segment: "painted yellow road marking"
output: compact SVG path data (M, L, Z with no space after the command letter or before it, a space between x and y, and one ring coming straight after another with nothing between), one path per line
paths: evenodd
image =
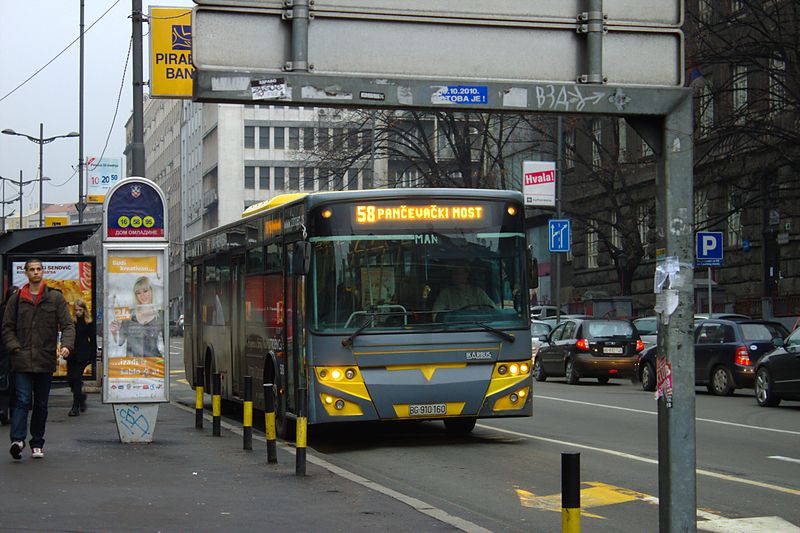
M189 382L185 379L178 379L180 380L175 380L179 383L186 384L184 385L189 385Z
M176 374L184 374L185 371L183 370L171 370L170 373L171 375Z

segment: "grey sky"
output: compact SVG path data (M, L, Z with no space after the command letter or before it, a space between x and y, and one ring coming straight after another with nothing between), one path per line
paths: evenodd
M9 128L38 138L40 122L44 124L44 137L51 137L79 130L79 32L80 0L0 0L0 99L0 129ZM131 0L84 0L85 47L84 66L84 156L99 158L105 147L105 157L122 157L125 144L124 126L132 111L131 60L125 69L131 35ZM43 146L44 174L53 180L44 184L44 203L75 203L78 195L77 167L79 143L77 138L64 138ZM38 145L22 137L0 134L0 176L17 179L22 169L24 180L36 179L38 163ZM191 0L141 1L146 15L150 6L195 6ZM38 204L38 187L28 184L24 189L24 211ZM149 47L148 26L144 26L144 55L145 81L148 77ZM6 183L5 200L16 196L17 187ZM10 95L13 90L42 67L44 69ZM16 207L16 203L6 208L7 212Z

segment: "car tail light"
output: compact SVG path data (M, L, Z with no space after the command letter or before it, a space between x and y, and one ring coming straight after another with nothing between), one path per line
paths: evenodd
M590 351L590 348L588 339L578 339L576 343L576 348L583 351Z
M751 365L749 354L747 347L743 346L739 346L736 350L735 355L735 363L738 365L747 366Z
M636 342L636 352L641 352L644 348L644 342L640 339L639 338Z

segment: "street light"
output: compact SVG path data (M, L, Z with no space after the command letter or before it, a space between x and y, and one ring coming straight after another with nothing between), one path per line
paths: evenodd
M38 179L23 181L22 178L22 171L20 170L19 180L15 180L7 177L0 176L0 180L2 180L2 188L3 210L6 203L10 203L13 201L19 200L19 215L20 229L22 229L23 223L23 195L22 186L39 181ZM19 196L13 200L6 202L5 199L5 194L4 190L6 180L19 186ZM5 229L5 216L3 216L3 232ZM50 181L50 178L46 177L41 181Z
M73 131L67 134L45 138L43 132L43 123L40 122L39 137L35 137L25 134L16 132L12 129L6 129L2 130L2 134L21 136L39 145L39 227L43 227L43 181L45 181L43 178L43 145L60 138L75 137L80 137L79 133Z

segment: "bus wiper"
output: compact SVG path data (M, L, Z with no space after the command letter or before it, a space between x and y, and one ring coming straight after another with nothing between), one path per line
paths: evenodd
M513 334L497 329L482 322L478 321L466 321L462 322L448 322L443 325L464 325L473 324L481 327L485 330L495 334L500 337L508 341L513 343L515 341L515 337Z
M368 327L374 318L375 315L371 316L358 328L348 337L342 340L341 343L343 347L348 348L352 346L355 339L358 336Z

